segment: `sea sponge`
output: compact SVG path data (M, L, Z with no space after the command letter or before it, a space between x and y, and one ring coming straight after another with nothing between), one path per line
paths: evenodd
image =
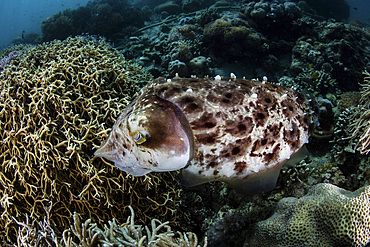
M25 49L8 64L0 73L0 127L1 131L0 158L0 228L2 232L0 242L14 245L23 225L32 225L37 233L43 222L54 227L50 229L60 234L73 223L73 212L77 213L83 220L89 219L101 225L106 223L113 218L124 219L130 214L127 206L134 208L139 221L149 222L154 216L162 221L174 220L181 190L178 180L173 176L177 173L165 173L135 178L121 171L102 159L93 156L95 149L107 138L107 134L117 117L143 85L152 80L151 76L139 67L126 61L123 56L104 41L88 37L76 37L61 41L54 41Z
M208 68L209 59L203 56L199 56L194 58L189 62L189 66L192 70L192 73L199 76L200 75L204 75Z
M370 242L370 186L363 187L353 192L345 190L331 184L323 183L315 186L304 196L298 199L290 197L282 199L278 204L273 215L266 220L257 223L254 234L251 238L247 246L298 246L302 247L307 246L330 246L334 247L345 246L363 246Z

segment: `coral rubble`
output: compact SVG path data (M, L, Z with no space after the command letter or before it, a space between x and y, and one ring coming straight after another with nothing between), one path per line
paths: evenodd
M59 235L73 223L73 212L77 213L83 220L90 219L100 225L114 218L118 220L126 218L129 213L128 206L134 208L141 222L149 222L153 216L163 220L173 220L179 200L180 187L174 173L167 173L135 178L123 173L102 159L93 157L94 150L106 137L113 122L139 89L152 78L139 67L126 61L122 55L108 45L104 40L87 37L76 37L60 41L56 40L26 49L12 59L0 73L0 126L1 130L0 161L0 226L1 232L0 239L2 243L15 243L23 225L32 225L37 233L46 220L51 227L48 232L54 232Z

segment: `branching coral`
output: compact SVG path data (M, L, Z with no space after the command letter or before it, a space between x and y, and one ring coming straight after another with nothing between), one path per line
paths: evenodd
M287 77L283 77L280 79L280 83L288 87L294 87L303 90L307 90L313 93L320 93L323 95L330 93L338 94L341 92L338 88L338 82L332 78L331 74L323 69L319 70L316 70L310 66L302 69L302 71L295 77L294 81L290 81ZM327 65L330 66L330 64Z
M344 139L350 142L349 146L354 146L353 151L359 151L363 154L368 154L370 151L370 75L366 70L364 73L364 84L361 84L362 88L361 92L360 105L356 107L351 107L351 112L348 117L349 119L349 124L345 127L345 132L347 136ZM351 143L355 143L354 145Z
M0 229L4 229L0 236L1 242L15 243L21 227L28 221L33 223L37 230L41 228L38 223L47 217L57 236L73 223L73 211L85 219L91 219L98 224L103 224L113 218L121 219L127 217L129 204L135 209L141 222L147 222L153 217L158 217L162 220L174 219L181 189L175 173L157 174L136 178L127 175L102 159L93 157L94 150L106 137L117 116L145 83L151 80L150 76L139 67L129 63L103 40L86 37L76 37L61 41L55 41L23 50L21 55L14 57L6 69L0 72L0 126L1 130L0 163Z
M124 224L120 225L119 226L115 220L109 222L109 225L105 225L103 234L104 239L99 240L106 246L113 246L117 245L132 246L162 246L185 247L198 247L198 240L196 235L191 232L181 233L183 232L177 232L177 234L172 231L168 221L163 223L157 219L151 219L151 227L139 225L135 225L133 209L130 206L131 215Z
M81 217L76 213L73 214L73 224L64 231L62 237L56 238L49 221L44 221L43 226L37 231L29 222L23 223L17 240L18 246L29 246L27 245L39 246L43 244L50 246L56 246L67 247L78 246L82 247L95 246L114 247L112 246L153 247L200 247L197 236L192 232L173 232L168 221L163 223L157 219L152 219L150 226L136 225L134 217L135 215L132 206L127 206L130 210L131 214L123 224L119 224L114 218L104 225L103 229L99 227L96 223L92 223L91 218L81 223ZM207 239L205 239L204 247L207 246Z

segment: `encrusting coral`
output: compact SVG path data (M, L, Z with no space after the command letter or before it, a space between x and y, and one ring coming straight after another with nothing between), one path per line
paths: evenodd
M87 37L77 37L59 41L54 41L25 49L8 63L0 73L0 127L1 131L0 160L0 215L1 242L15 244L17 237L32 234L20 231L26 225L31 226L35 233L43 229L45 220L50 221L49 235L43 238L50 241L53 231L57 237L73 223L73 212L77 213L83 220L89 219L101 225L114 218L118 220L125 219L129 213L128 206L134 207L139 220L147 223L154 217L163 220L174 220L181 190L176 173L164 173L135 178L128 175L102 159L93 157L93 152L106 137L116 118L141 87L151 80L151 76L139 67L126 61L122 55L108 45L104 40Z
M370 186L363 187L353 192L348 191L331 184L323 183L315 186L304 196L300 198L296 198L290 197L282 199L278 204L273 215L266 220L257 223L255 231L247 246L252 246L256 247L261 246L330 246L334 247L343 246L364 246L370 242Z

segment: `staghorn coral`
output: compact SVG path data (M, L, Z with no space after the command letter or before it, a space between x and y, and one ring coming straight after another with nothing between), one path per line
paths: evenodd
M353 192L348 191L327 183L315 185L305 196L298 199L290 197L280 200L274 214L268 219L257 223L255 232L247 246L329 246L363 246L370 242L370 209L369 205L370 193L370 186L363 187Z
M84 218L102 224L113 218L118 220L127 218L129 204L134 207L141 222L147 222L154 216L162 220L172 220L176 217L175 208L179 202L180 186L175 173L158 174L137 178L131 177L100 158L93 157L94 150L107 136L109 128L120 113L135 94L151 77L139 67L129 63L103 40L86 37L75 37L43 44L23 50L21 54L13 58L5 70L0 72L0 126L1 130L0 161L0 216L1 242L14 244L23 226L29 222L38 230L43 228L38 224L46 219L58 237L73 221L73 211Z

